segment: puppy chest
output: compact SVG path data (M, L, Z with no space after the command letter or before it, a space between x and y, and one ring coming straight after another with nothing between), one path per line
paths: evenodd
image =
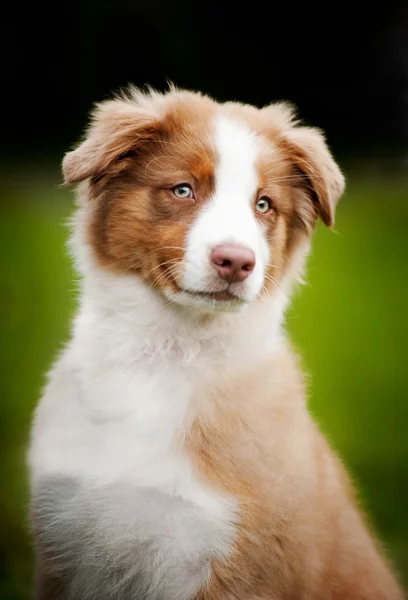
M172 494L153 488L136 488L122 481L104 485L92 485L75 478L53 476L39 480L33 492L32 504L36 530L40 532L40 546L51 556L63 578L67 579L72 595L85 594L87 585L92 581L93 590L97 588L100 598L110 598L115 589L127 594L142 594L145 598L188 599L209 577L210 560L228 555L234 537L233 510L231 503L215 496L206 496L207 492L197 489L190 494L190 498Z
M196 471L182 442L190 389L173 378L170 389L166 389L153 378L131 379L131 386L120 376L112 389L110 376L98 397L88 391L96 387L73 384L53 391L53 397L47 396L37 416L30 456L33 489L32 500L35 530L39 532L40 547L45 548L68 583L70 598L87 597L89 587L90 597L102 600L115 597L175 600L189 599L208 578L211 560L228 556L235 536L236 505L233 499L206 485ZM54 393L58 391L58 402L54 402Z

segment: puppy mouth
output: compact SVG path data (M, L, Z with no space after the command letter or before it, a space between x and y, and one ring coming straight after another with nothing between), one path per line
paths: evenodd
M173 289L177 293L185 293L191 296L208 300L222 303L222 302L226 303L229 302L240 303L244 302L244 299L235 294L227 287L226 289L218 291L209 291L193 290L185 288L180 287L175 279L171 274L167 274L168 281Z
M220 302L242 302L241 298L231 292L227 289L220 291L210 292L187 290L189 289L183 289L184 292L194 296L204 298L210 300L214 300Z

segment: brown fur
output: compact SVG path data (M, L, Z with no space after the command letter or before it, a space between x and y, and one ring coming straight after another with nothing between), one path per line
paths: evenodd
M289 349L285 353L265 361L256 372L226 377L223 384L205 397L206 412L194 421L187 443L198 470L210 484L239 500L239 535L232 553L225 562L214 562L210 584L198 594L195 600L259 599L334 600L347 599L393 600L401 599L402 595L359 514L349 481L341 465L330 450L306 411L303 386L297 366Z

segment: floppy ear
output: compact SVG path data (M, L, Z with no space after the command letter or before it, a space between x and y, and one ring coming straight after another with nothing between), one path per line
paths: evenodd
M286 131L285 142L292 161L300 172L299 182L311 198L320 217L327 226L331 227L334 222L334 216L336 203L344 191L345 181L327 146L323 135L318 129L306 127L299 127L295 126Z
M118 99L104 102L97 105L91 117L91 121L84 141L74 150L66 154L63 160L63 167L64 183L69 184L78 183L89 178L101 175L105 169L122 155L138 147L144 141L151 139L157 134L159 125L157 116L152 112L129 101Z

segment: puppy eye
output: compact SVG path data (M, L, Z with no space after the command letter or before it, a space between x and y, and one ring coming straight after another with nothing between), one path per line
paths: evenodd
M256 206L256 211L260 213L264 214L268 213L271 209L272 207L271 202L268 198L264 197L262 197L257 201Z
M176 197L181 198L194 198L193 190L192 189L190 185L186 184L181 184L173 188L173 192Z

